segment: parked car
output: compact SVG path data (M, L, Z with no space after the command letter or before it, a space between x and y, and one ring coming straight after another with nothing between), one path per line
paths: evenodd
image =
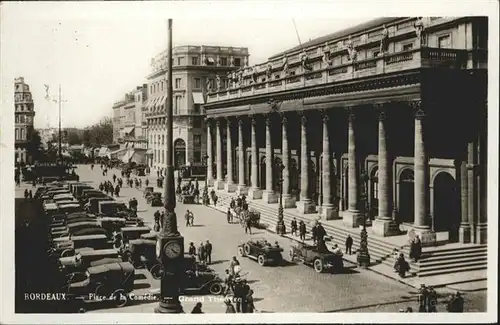
M161 192L154 192L149 196L146 198L148 204L151 204L152 207L157 206L162 206L162 196Z
M238 247L238 255L242 257L248 257L257 261L259 265L264 266L270 263L278 264L282 262L283 258L281 253L284 250L278 244L272 245L264 239L254 239L241 244Z
M115 248L119 248L124 244L128 243L130 240L139 239L142 234L146 234L150 232L152 230L148 227L142 226L144 227L123 227L120 231L115 233L113 241L114 239Z
M312 265L317 273L321 273L327 269L330 269L336 271L342 271L343 265L342 255L333 253L326 248L326 246L319 250L317 246L313 246L302 243L299 243L293 246L292 246L289 252L289 257L292 262L297 259L301 261L307 265Z
M77 272L81 272L85 271L89 267L90 267L92 262L98 261L103 259L114 258L118 258L119 254L118 250L114 249L105 249L93 250L89 249L87 250L83 250L72 256L68 256L59 258L60 270L67 274Z
M157 261L156 252L156 240L139 239L135 239L131 240L121 248L123 261L127 261L131 263L136 268L145 268L149 270L154 279L160 280L161 278L162 265Z

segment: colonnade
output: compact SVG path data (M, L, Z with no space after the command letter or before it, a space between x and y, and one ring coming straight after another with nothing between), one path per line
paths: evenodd
M235 122L230 118L226 118L227 170L226 180L223 175L222 118L207 118L207 144L208 166L216 165L217 172L215 181L212 169L208 168L208 183L214 184L215 188L247 195L252 199L262 199L267 203L277 203L277 194L272 187L273 173L273 157L274 150L271 139L271 119L273 112L264 116L265 125L266 183L258 185L258 170L259 160L256 136L258 119L255 115L251 117L250 143L251 147L251 175L250 184L246 184L245 175L245 160L243 119L236 117L238 127L237 140L233 142L231 131ZM414 221L413 228L424 243L437 241L435 234L431 229L429 214L429 166L425 148L423 123L426 115L420 106L420 101L413 101L410 105L415 111L414 148ZM309 193L309 150L307 140L308 116L302 112L298 112L301 126L300 139L301 143L300 148L300 199L296 203L290 192L290 148L288 142L288 121L287 114L280 113L282 139L283 187L283 208L295 208L302 213L316 213L316 206ZM382 236L399 234L399 226L393 218L391 170L390 158L388 153L386 123L387 117L383 105L375 105L379 112L378 129L378 214L372 225L373 232ZM343 223L350 227L357 227L363 222L358 199L359 187L355 121L356 117L355 111L349 108L348 117L348 209L342 214ZM331 163L328 110L323 110L322 115L322 198L321 216L328 220L339 218L338 203L333 201L332 189L333 185ZM466 177L462 178L462 203L464 207L472 199L470 193L466 191L468 185L472 180L466 163L462 169ZM233 143L238 143L238 176L236 187L233 177ZM462 221L464 229L468 223L471 213L462 210ZM212 153L212 135L215 127L216 154Z

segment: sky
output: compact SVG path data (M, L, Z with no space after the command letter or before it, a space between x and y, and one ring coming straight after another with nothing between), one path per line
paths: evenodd
M62 121L64 127L85 127L95 123L105 116L112 116L112 102L122 99L125 93L146 82L146 76L150 70L150 59L167 47L167 18L173 18L173 45L199 45L242 46L250 48L250 64L261 63L271 56L299 44L299 38L303 42L383 15L375 10L367 11L353 1L346 9L337 5L322 6L328 1L308 1L244 2L208 2L183 1L172 4L164 2L62 2L2 2L0 9L1 64L3 107L13 94L13 79L22 75L31 88L36 110L35 127L58 126L58 108L56 103L45 100L45 84L49 85L50 96L57 96L58 84L62 87L63 104ZM387 6L383 12L387 15L402 15L400 11L390 12L398 7ZM293 20L297 27L298 37L294 27Z

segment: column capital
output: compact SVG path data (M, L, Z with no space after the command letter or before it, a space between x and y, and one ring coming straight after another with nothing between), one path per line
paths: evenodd
M216 120L215 118L216 126L219 127L221 123L219 118L216 118Z
M225 119L227 123L227 127L230 127L232 123L233 119L232 117L226 117Z
M256 126L257 122L256 117L256 115L252 115L250 116L251 120L251 124L254 126Z
M420 100L410 100L409 102L408 100L408 105L414 110L416 111L420 109L421 109L421 108L422 101Z
M265 122L266 126L271 126L271 116L268 114L266 114L265 118Z
M301 124L304 125L307 123L307 117L304 111L297 111L297 113L301 121Z
M323 123L327 123L329 119L328 111L324 109L322 110L321 111L321 115Z
M238 126L243 126L243 122L244 123L242 119L240 118L238 118Z
M387 119L386 112L383 110L382 109L379 113L379 115L378 120L381 121L385 121Z
M349 110L348 113L348 120L351 124L352 123L355 121L355 114L353 110Z
M415 119L418 120L423 120L425 118L425 114L424 110L420 109L418 109L415 113Z
M281 120L282 124L287 125L288 123L288 118L283 114L281 114Z
M385 110L385 103L374 103L373 106L376 110L381 111Z
M267 103L269 104L269 112L271 113L275 112L278 113L280 112L281 104L282 102L273 98L270 98Z

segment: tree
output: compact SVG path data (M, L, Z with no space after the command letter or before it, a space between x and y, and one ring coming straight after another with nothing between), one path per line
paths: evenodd
M28 131L28 143L26 147L26 150L28 154L28 156L32 157L32 161L38 161L42 159L44 155L43 152L43 148L41 138L38 131L32 129Z
M67 137L67 141L69 145L78 145L82 143L82 139L80 139L79 135L75 132L73 131L69 131Z
M99 146L109 144L111 144L113 140L113 127L111 118L105 117L100 122L85 129L83 135L83 143L87 146Z
M83 135L82 137L83 143L86 147L90 147L91 146L91 142L92 136L91 132L89 128L87 128L83 131Z

